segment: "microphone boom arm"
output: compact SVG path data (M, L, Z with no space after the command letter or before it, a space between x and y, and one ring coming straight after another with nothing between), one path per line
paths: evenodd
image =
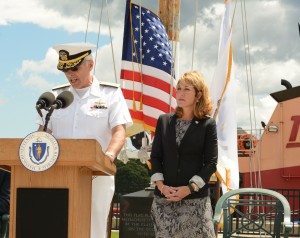
M47 132L48 123L53 112L55 108L53 107L51 107L48 112L45 118L45 123L43 131L46 132Z

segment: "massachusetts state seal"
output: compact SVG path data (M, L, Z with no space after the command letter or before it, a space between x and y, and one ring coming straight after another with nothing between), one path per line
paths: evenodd
M52 167L56 162L59 155L59 146L57 140L50 134L46 132L42 131L36 131L26 136L23 140L20 145L19 152L19 157L21 162L25 167L31 171L36 172L41 172L46 170Z

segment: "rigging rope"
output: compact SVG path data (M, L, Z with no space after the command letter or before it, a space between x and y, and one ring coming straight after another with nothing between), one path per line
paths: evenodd
M244 50L245 64L246 75L247 83L248 101L248 106L250 117L250 127L252 132L252 117L251 104L250 100L249 83L248 70L247 53L245 37L245 31L244 24L245 26L244 20L245 22L244 17L245 17L244 15L243 0L241 0L241 5L242 21L244 46ZM250 186L253 187L252 180L252 154L250 154L249 166L250 178ZM249 45L248 46L249 48Z
M253 120L254 122L254 129L256 133L257 131L256 121L255 104L254 100L253 83L250 55L250 47L248 34L247 21L247 16L246 11L245 0L241 0L241 4L242 22L243 29L244 51L245 60L246 76L247 80L248 98L248 104L250 116L250 134L253 135ZM260 187L262 186L261 182L260 159L260 154L258 154L258 178L256 178L256 174L253 170L251 165L249 165L250 169L250 183L251 187L253 187L252 180L252 172L254 176L255 187ZM253 138L251 141L251 148L250 148L252 152L250 155L250 159L249 163L253 163L254 166L253 156L254 154ZM252 116L252 112L253 110L253 114ZM255 172L255 167L254 170Z
M194 62L195 46L196 33L197 23L198 6L198 0L195 0L195 14L194 29L193 41L192 56L191 70L193 70L194 66L193 67Z
M97 48L98 50L100 36L101 30L102 13L103 7L103 0L102 0L101 9L99 19L98 33L97 38ZM98 51L96 50L95 61L94 73L95 75L96 64L97 66L97 61Z
M113 63L115 79L115 83L117 83L117 78L114 53L113 45L112 41L112 37L110 21L110 17L109 8L107 0L106 1L107 15L108 21L108 25L110 38L110 42L111 46ZM100 14L98 31L97 42L97 47L95 61L94 74L95 72L97 58L97 55L100 32L102 15L103 4L103 0L102 1L102 5ZM92 1L94 0L90 0L89 10L88 13L86 30L85 37L85 43L87 40L88 26L89 26L91 11L92 5Z
M116 84L117 82L117 77L115 63L114 53L112 39L111 28L110 23L110 19L109 15L110 17L109 9L108 5L107 0L106 1L107 11L108 23L110 36L111 48L112 52L113 64L114 68L115 80Z
M88 14L87 23L85 37L85 43L87 39L87 37L88 29L90 17L91 8L92 4L92 0L90 0L90 2Z
M256 114L254 98L253 86L252 69L251 65L250 48L248 33L248 29L247 22L246 20L246 33L248 49L248 53L249 71L251 85L252 99L253 112L254 120L254 131L256 132L258 131L256 123ZM261 181L261 177L260 158L260 153L258 153L258 172L257 185L260 189L262 186ZM251 148L252 152L254 152L253 140L251 140ZM245 4L244 2L245 15L245 19L247 19ZM251 136L253 132L251 130ZM260 140L259 140L260 142L262 141ZM254 153L252 153L253 156ZM260 145L259 148L260 150Z

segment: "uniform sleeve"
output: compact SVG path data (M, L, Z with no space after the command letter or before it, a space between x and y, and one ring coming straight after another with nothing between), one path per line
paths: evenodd
M111 99L112 99L112 101L110 105L110 110L109 121L111 129L116 126L119 125L125 124L126 128L127 128L133 124L127 105L121 90L120 88L119 88L115 90Z

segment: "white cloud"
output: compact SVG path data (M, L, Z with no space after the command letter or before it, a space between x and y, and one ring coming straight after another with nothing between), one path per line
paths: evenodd
M54 49L50 48L47 52L44 59L40 61L28 60L24 60L20 69L18 69L17 73L19 77L18 77L22 84L27 87L40 91L51 90L49 89L56 85L56 81L47 78L46 75L56 75L56 79L61 72L57 70L56 65L57 67L57 53Z
M277 7L279 5L278 0L268 0L270 1L265 1L261 3L264 5L264 6L269 8L270 7Z
M112 42L112 47L110 43L98 48L97 53L96 65L95 74L100 81L112 82L116 83L115 78L115 73L117 78L117 83L120 83L120 78L121 62L123 42L123 25L121 25L112 29L111 29L113 37ZM115 72L116 69L116 74Z
M236 70L238 75L237 98L237 117L238 125L244 127L254 126L256 121L256 126L260 129L260 122L263 121L267 124L277 104L277 103L270 95L271 93L283 90L286 88L281 85L281 79L286 79L294 86L299 86L300 84L297 76L300 75L300 63L293 60L289 60L284 62L277 61L269 64L267 63L252 64L252 83L250 78L248 77L249 83L247 84L246 74L243 68L245 66L238 65ZM254 89L251 89L252 85Z
M265 52L272 53L276 53L277 49L276 47L271 45L267 43L264 43L260 45L253 46L250 48L249 49L247 45L246 47L247 51L248 49L251 55L255 55L257 53L267 53Z
M36 89L39 91L44 92L42 91L47 91L54 86L53 84L49 83L50 82L39 75L31 74L29 76L23 84L28 87Z
M47 52L45 57L46 58L40 61L26 60L25 59L22 63L22 67L18 70L18 74L20 75L24 75L24 74L29 72L30 74L31 72L38 73L48 72L51 73L58 73L57 68L56 70L57 58L57 53L54 49L50 48Z
M0 25L6 25L16 23L32 23L40 26L44 28L49 29L61 28L69 32L85 32L87 24L87 18L83 15L74 15L66 14L60 9L45 8L43 5L43 0L40 1L36 0L28 0L24 1L16 0L12 0L10 1L1 1L0 4L1 15L0 16ZM89 30L96 32L98 29L98 24L94 22L90 22L89 26ZM82 9L78 9L79 12Z

